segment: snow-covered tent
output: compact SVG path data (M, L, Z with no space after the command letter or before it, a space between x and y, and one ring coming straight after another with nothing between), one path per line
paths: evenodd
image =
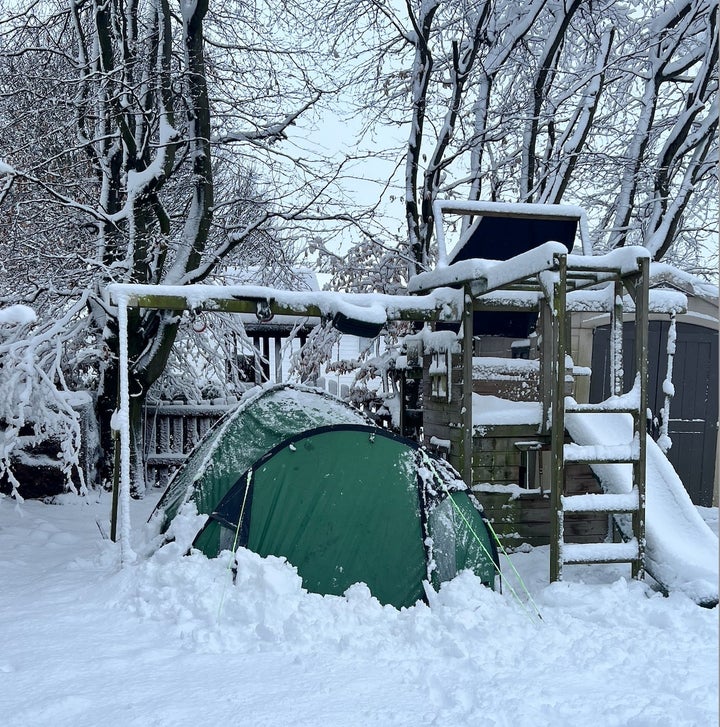
M184 504L190 501L207 518L192 545L212 558L223 550L244 546L262 555L284 556L296 567L308 591L341 595L352 583L365 582L380 602L407 607L423 597L423 581L429 580L436 586L469 567L489 586L494 586L497 557L490 531L459 478L444 461L434 459L418 445L369 424L362 414L329 395L303 388L276 385L246 398L208 433L175 476L157 506L165 531Z

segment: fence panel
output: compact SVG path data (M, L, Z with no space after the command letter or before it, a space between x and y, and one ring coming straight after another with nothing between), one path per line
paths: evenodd
M233 401L192 403L160 402L148 402L145 409L145 465L147 486L162 488L166 486L173 472L181 465L197 443L212 426L228 411L236 405Z

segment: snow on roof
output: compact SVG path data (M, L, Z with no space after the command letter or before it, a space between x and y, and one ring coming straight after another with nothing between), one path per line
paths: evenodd
M585 213L582 207L572 205L524 203L495 202L478 200L436 200L435 207L440 213L447 212L465 213L475 215L529 217L536 217L542 219L566 218L578 220L584 217Z
M438 266L435 270L421 273L411 278L408 284L408 292L422 292L443 286L455 286L467 283L480 283L480 287L486 290L498 289L553 268L555 264L554 256L566 254L568 249L560 242L546 242L533 249L507 260L468 259L446 266ZM567 255L568 271L584 272L588 271L627 274L637 272L639 259L650 259L650 253L646 248L639 246L630 246L614 250L604 255L589 256L571 254Z
M704 299L716 304L720 296L718 286L668 264L659 262L652 262L650 268L650 282L651 286L667 285L691 295Z
M614 302L614 285L610 284L600 288L571 291L567 293L566 307L569 312L611 312ZM655 314L682 313L687 311L688 303L687 296L679 291L664 289L650 289L648 311ZM630 295L623 295L623 310L629 314L635 311L635 303Z
M408 283L408 292L420 292L443 286L453 286L475 281L482 282L484 288L489 290L501 288L514 282L526 278L553 267L555 254L567 254L567 248L559 242L546 242L534 249L504 261L475 259L464 260L445 267L439 266L433 271L424 272L412 277Z
M621 248L617 248L603 255L581 255L569 254L567 261L568 269L580 271L587 270L596 270L619 271L622 275L638 271L638 260L651 258L650 250L641 246L627 246Z

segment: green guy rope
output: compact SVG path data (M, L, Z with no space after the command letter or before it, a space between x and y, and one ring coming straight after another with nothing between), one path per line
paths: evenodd
M488 556L501 577L500 569L494 561L471 524L467 519L462 511L452 497L444 482L443 486L453 506L458 514L464 522L467 528L481 547L483 551ZM514 572L522 586L539 619L543 620L538 608L519 574L513 564L504 548L502 548L503 553L509 561ZM517 593L511 584L507 583L508 588L521 605L528 615L532 615L527 606L519 597ZM495 538L499 543L494 530L488 521L486 522Z
M536 611L539 618L542 620L542 617L537 606L527 588L522 578L513 563L511 558L502 544L495 530L490 522L486 521L488 527L501 551L508 561L516 577L517 577L529 599Z
M230 571L232 566L236 561L236 554L237 544L239 537L239 532L243 521L246 502L252 479L252 468L248 473L246 479L246 486L235 532L231 554L231 558L228 562L226 570ZM223 585L223 589L221 593L221 598L218 607L217 618L215 619L219 621L227 584L227 579L225 579Z
M450 500L452 505L465 524L469 532L471 533L502 579L502 574L491 553L488 552L484 544L453 498L446 484L428 456L423 451L423 458L425 462L433 471L440 482L443 489ZM543 620L539 610L524 582L511 560L507 552L500 542L496 533L487 519L486 522L493 536L510 564L512 569L523 588L539 619ZM508 583L511 592L516 599L528 614L532 615L526 605L518 595L514 588Z

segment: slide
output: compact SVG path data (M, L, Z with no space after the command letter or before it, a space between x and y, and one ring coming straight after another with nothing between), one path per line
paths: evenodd
M692 502L674 468L654 441L647 437L646 493L646 570L668 592L681 591L701 605L713 605L718 602L719 552L718 538L707 525ZM632 418L627 414L600 412L566 414L566 428L576 444L588 446L601 446L627 444L632 440ZM625 493L631 490L632 464L606 464L592 466L604 489L613 493Z

